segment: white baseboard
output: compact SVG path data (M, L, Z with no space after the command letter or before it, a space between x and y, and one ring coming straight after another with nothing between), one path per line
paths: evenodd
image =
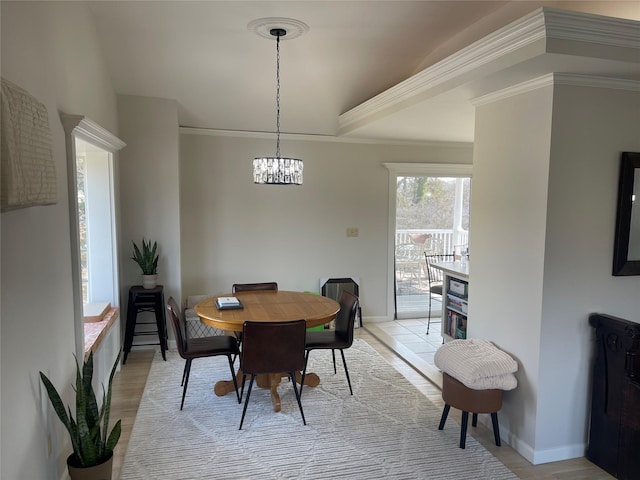
M507 444L532 464L536 465L584 457L586 452L587 446L586 444L567 445L545 450L536 450L513 434L506 428L499 424L500 437L503 442ZM493 428L489 416L481 416L478 420L490 430Z
M533 460L529 460L535 465L582 457L586 455L587 445L585 444L575 444L573 445L568 445L555 448L552 449L540 450L534 452Z

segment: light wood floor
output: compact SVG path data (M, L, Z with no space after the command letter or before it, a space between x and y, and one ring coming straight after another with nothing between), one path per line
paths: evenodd
M127 362L114 378L113 387L111 418L122 420L122 435L114 453L113 480L119 480L122 465L131 433L154 353L152 350L134 350L128 355ZM614 478L587 460L582 458L534 466L504 443L501 447L495 447L492 431L479 423L477 428L469 427L469 432L488 450L522 479L549 480L553 479L572 480L594 480ZM394 352L376 339L364 329L356 329L356 337L365 340L433 402L439 408L443 407L440 389L411 367ZM459 421L460 413L452 408L447 421Z

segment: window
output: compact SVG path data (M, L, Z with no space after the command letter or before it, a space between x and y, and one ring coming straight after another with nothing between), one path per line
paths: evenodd
M113 154L79 138L75 138L76 154L76 177L77 199L78 241L83 304L99 302L109 302L114 305L114 292L117 292L117 257L115 257L115 208L112 189L113 179Z

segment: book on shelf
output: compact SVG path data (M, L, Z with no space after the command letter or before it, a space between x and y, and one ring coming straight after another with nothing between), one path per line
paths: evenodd
M458 328L456 328L454 339L466 339L466 329Z
M467 307L467 301L458 297L454 295L449 294L447 300L447 305L455 309L464 313L466 313Z
M455 337L456 330L461 321L462 321L462 317L458 314L452 311L449 311L448 314L447 322L445 326L445 333L452 337ZM465 323L466 325L466 320Z
M458 305L463 305L469 303L467 299L456 295L451 293L447 293L447 297L450 303L454 303Z
M449 284L449 292L459 296L467 297L468 293L468 283L466 282L450 279Z
M237 297L219 297L216 301L216 306L219 310L232 309L242 309L243 305Z

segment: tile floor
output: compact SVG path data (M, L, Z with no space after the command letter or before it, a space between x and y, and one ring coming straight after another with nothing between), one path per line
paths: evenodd
M379 322L367 324L364 328L381 342L393 350L416 370L422 374L438 386L442 385L442 374L432 362L436 351L442 344L440 317L434 317L431 322L428 335L426 334L427 324L427 318L409 319L403 319L386 322Z

